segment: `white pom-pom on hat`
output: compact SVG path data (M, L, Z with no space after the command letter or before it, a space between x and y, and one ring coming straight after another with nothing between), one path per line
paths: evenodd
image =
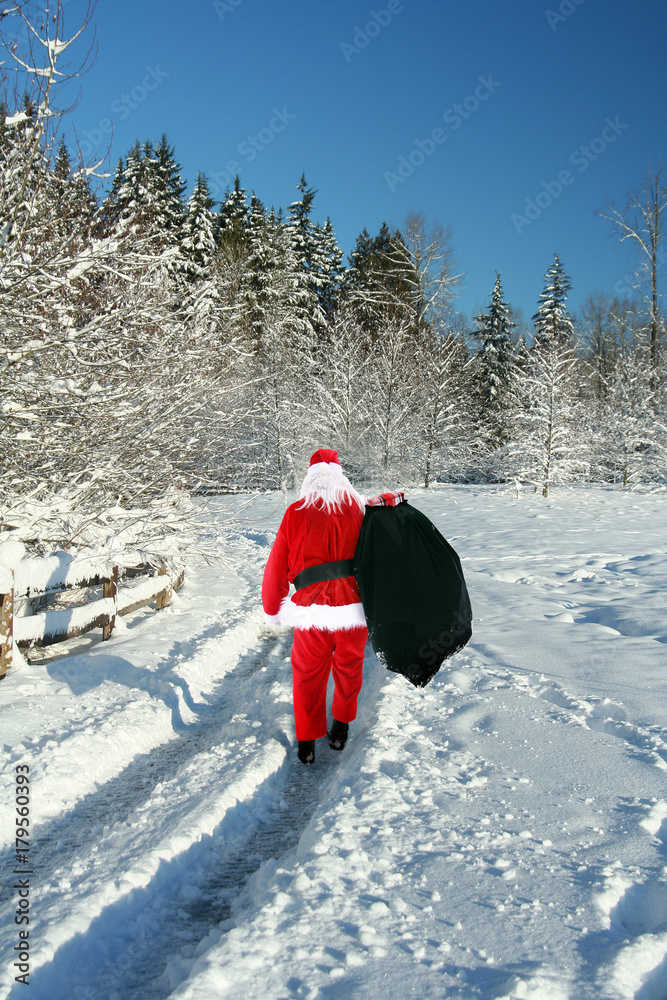
M314 476L319 472L330 468L337 473L342 471L337 451L332 449L318 449L311 457L307 477Z

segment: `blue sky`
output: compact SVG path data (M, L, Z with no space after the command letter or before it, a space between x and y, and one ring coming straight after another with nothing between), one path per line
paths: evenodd
M274 207L290 204L301 172L316 190L315 220L329 218L346 254L364 226L374 235L384 219L398 226L410 208L451 226L453 247L465 276L459 304L468 314L486 303L499 269L507 299L531 317L554 253L558 253L573 282L570 304L575 309L594 289L614 294L633 264L629 250L617 248L606 223L594 214L611 200L622 206L628 191L639 185L667 148L667 10L661 0L441 0L190 0L99 0L94 17L99 52L82 85L81 101L69 120L90 156L109 147L111 167L136 139L156 139L166 131L191 189L198 169L207 173L217 199L238 169L243 186ZM84 7L82 0L67 0L67 25L74 28Z

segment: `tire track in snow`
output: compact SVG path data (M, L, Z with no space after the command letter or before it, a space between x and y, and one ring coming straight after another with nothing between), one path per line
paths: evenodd
M191 759L223 739L238 706L236 688L260 671L277 651L281 651L286 642L284 637L272 645L266 642L260 652L243 655L235 668L220 681L206 706L200 707L198 721L178 731L174 738L146 753L137 755L118 775L105 783L98 791L85 796L72 810L42 824L35 829L31 860L36 879L44 884L59 868L64 868L89 845L91 833L100 836L105 826L126 822L137 807L147 800L158 783L168 780ZM14 852L13 848L0 853L0 865L11 867ZM205 644L223 644L229 633L227 629L222 635L205 638ZM0 890L0 904L13 897L11 887L2 886ZM189 640L187 645L191 654L195 648ZM180 656L181 644L177 644L177 652Z
M236 924L235 915L251 877L270 859L279 860L295 848L334 778L336 768L339 762L338 755L322 746L315 767L303 768L293 752L285 761L285 782L281 795L276 797L274 814L259 823L249 836L243 835L233 849L217 855L209 871L212 886L210 890L184 909L183 915L193 939L202 948L207 947ZM193 948L191 957L177 957L168 962L164 973L150 982L150 968L134 970L134 981L132 987L125 986L123 996L131 1000L164 1000L188 976L199 948ZM176 933L165 950L165 956L175 954L181 944ZM221 924L225 925L218 932L214 927Z
M117 870L110 889L110 879L93 889L99 900L85 896L86 878L94 880L100 852L90 850L86 859L78 857L90 836L90 821L104 808L113 825L100 846L131 821L134 811L148 805L152 792L211 754L208 749L225 738L235 719L234 710L256 697L259 719L271 718L265 701L275 697L276 676L285 673L284 656L289 637L284 636L258 653L246 655L225 681L219 706L197 728L138 760L119 778L110 783L72 816L53 825L45 862L56 876L69 864L85 867L77 888L83 888L82 909L87 912L77 921L75 913L64 939L53 948L55 955L31 974L32 996L52 1000L63 998L156 998L167 997L188 972L198 946L221 921L226 921L249 878L268 858L279 858L294 847L313 814L340 758L321 743L316 766L306 769L298 763L284 727L262 746L274 745L281 755L279 764L265 766L246 800L237 800L214 828L156 866L149 878L121 893L118 886L129 873ZM57 922L59 902L53 892L54 915L49 915L47 898L39 906L49 925ZM234 758L226 762L240 783L249 767L237 773ZM149 864L141 855L132 859L139 874ZM59 834L70 834L70 840L64 845ZM76 910L78 897L74 894L72 910Z
M32 856L33 884L40 888L40 915L47 925L61 924L73 913L84 911L78 922L84 927L90 918L91 898L97 891L99 911L92 922L105 911L109 895L119 897L118 887L127 869L149 855L177 823L178 815L172 820L171 813L183 812L183 805L174 799L180 791L179 781L188 782L188 772L201 771L206 767L214 774L221 764L227 764L227 774L238 783L251 768L244 759L223 761L211 749L226 745L231 733L241 725L235 721L239 704L255 704L261 719L267 717L267 701L275 700L269 688L285 670L284 653L290 637L285 634L243 655L215 691L215 699L199 721L150 753L138 755L124 771L96 792L79 801L72 811L42 826L36 835ZM289 741L283 727L268 733L257 758L271 743L283 761ZM151 799L163 787L172 794L164 802L161 827L155 824ZM123 837L139 815L144 821L139 837L129 843L130 852L122 849ZM277 768L270 760L259 762L259 785ZM43 996L53 998L53 973L46 972L48 981ZM39 970L34 963L35 976L31 977L32 991L38 995ZM98 871L106 863L106 881L116 885L109 891ZM11 885L4 888L4 898L11 901L14 895ZM62 898L73 883L73 891L63 907ZM67 983L67 961L62 978ZM69 950L65 931L64 948ZM122 862L114 871L114 861ZM61 995L70 996L69 987ZM93 940L93 951L100 944Z
M253 911L252 879L271 858L278 863L295 849L321 803L327 799L339 766L347 760L348 754L334 753L322 739L317 745L317 760L313 767L303 768L291 746L272 791L259 815L252 815L252 807L239 818L238 833L212 852L204 869L197 875L197 886L190 885L187 899L181 901L178 914L159 928L154 951L148 940L121 977L117 974L115 960L107 961L107 970L111 969L116 992L97 992L89 998L133 1000L164 1000L187 978L196 959ZM377 668L374 677L366 676L359 702L359 711L353 743L363 734L375 705L385 674L371 655L370 660ZM160 952L161 968L155 961L156 950Z

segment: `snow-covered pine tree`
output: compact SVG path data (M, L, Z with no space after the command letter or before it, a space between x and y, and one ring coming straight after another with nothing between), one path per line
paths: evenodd
M373 241L368 285L371 298L375 301L376 313L381 319L381 328L388 316L395 317L397 323L401 324L411 307L412 291L410 280L410 267L406 267L406 259L410 256L402 232L396 228L392 233L387 224L383 222L377 235Z
M25 94L20 110L11 115L4 113L0 138L0 246L12 245L16 254L21 246L26 246L25 253L31 254L26 245L32 225L33 218L44 210L43 189L48 170L49 154L42 148L40 137L43 127L40 113L31 100Z
M56 194L57 199L60 203L63 217L59 237L67 233L68 227L75 215L76 208L73 197L70 156L64 139L62 139L56 153L50 178L53 190Z
M86 322L90 310L95 308L95 293L90 280L71 266L71 262L90 256L93 236L99 222L97 202L91 190L85 170L73 171L67 147L63 140L57 150L52 168L45 172L42 197L44 212L42 218L32 220L42 247L42 262L49 260L57 269L69 261L69 278L54 282L47 297L48 307L44 308L44 319L51 317L51 335L58 336L67 329L74 329Z
M245 257L241 264L237 307L228 311L236 331L243 331L253 349L260 351L267 349L276 336L291 342L302 333L307 340L312 329L301 308L302 298L298 277L300 266L292 247L289 234L279 218L272 209L268 214L259 198L253 192L245 234Z
M558 255L554 255L554 262L546 272L544 287L539 297L538 309L533 318L536 344L554 341L559 345L572 347L574 339L574 329L572 321L567 311L567 295L571 288L571 281L565 272Z
M493 453L507 444L511 436L511 416L518 375L516 352L513 336L515 325L511 317L510 309L503 297L500 274L496 271L496 280L490 299L488 311L480 313L474 317L475 326L473 336L480 346L474 360L475 390L480 405L478 422L480 443L485 451L489 453L493 465Z
M215 264L216 258L216 243L214 231L213 201L210 196L206 175L200 172L197 176L192 194L187 202L187 213L182 227L179 251L176 263L176 270L183 283L183 295L182 308L186 324L192 322L210 327L218 322L217 314L220 304Z
M243 344L253 352L250 392L254 403L254 415L249 429L251 439L262 444L247 449L247 467L258 471L260 482L273 482L279 489L293 483L295 466L305 455L312 432L312 378L314 349L312 326L303 313L301 290L296 276L300 270L288 232L272 210L267 216L259 199L253 196L248 224L249 254L242 278L238 309L234 311L234 328L244 332Z
M217 243L227 259L242 258L247 255L247 229L249 209L248 208L246 191L241 186L238 173L234 181L234 189L226 192L215 219L215 234Z
M410 256L400 231L392 232L384 221L377 235L372 239L365 228L361 233L350 256L350 266L343 277L342 300L353 307L359 321L372 339L376 337L389 318L400 325L406 314L411 315L411 284L406 279L406 259Z
M180 177L180 166L177 162L164 134L157 149L149 140L141 146L138 141L130 149L125 160L121 157L116 168L111 188L104 205L104 217L106 221L106 232L120 238L126 231L144 240L151 239L154 252L159 252L166 246L174 247L178 241L184 217L182 198L184 187Z
M238 286L233 300L228 301L226 312L231 327L247 348L259 354L268 350L275 336L284 336L289 339L300 327L297 311L294 307L293 275L297 265L284 229L272 209L268 216L262 202L253 192L243 235L243 256L236 264ZM230 265L223 251L222 282L228 282Z
M300 199L291 203L288 209L288 219L286 223L286 229L289 235L291 244L306 273L310 270L314 246L313 235L313 224L310 217L313 206L316 191L307 185L305 175L303 173L296 186L301 195Z
M91 190L87 174L82 170L73 171L69 152L63 139L57 150L52 171L49 176L51 196L55 202L59 229L58 234L60 239L69 244L72 250L72 244L88 238L98 206L97 201Z
M548 496L551 483L585 476L589 469L587 446L590 439L587 416L581 404L581 369L573 348L574 330L566 306L570 282L557 256L546 274L544 291L540 295L538 311L534 317L535 336L533 345L527 350L521 383L514 450L517 474L535 483L535 488L541 487L543 496Z
M248 237L248 209L246 191L241 187L240 178L236 174L233 190L226 192L214 220L214 232L220 265L218 276L218 287L221 303L231 322L236 324L240 303L241 286L246 272L246 265L249 252Z
M114 171L110 188L102 204L103 231L106 236L113 232L121 216L124 206L120 199L120 192L122 187L125 167L125 162L123 156L120 156L118 160Z
M322 280L318 270L319 256L315 227L310 217L316 191L308 186L303 173L296 187L302 197L288 206L288 217L284 225L296 266L293 274L294 290L294 304L301 322L309 328L322 325L325 319L320 303L319 296Z
M315 226L313 231L315 239L315 251L313 259L313 270L317 272L318 278L318 285L317 289L320 311L327 318L332 316L337 306L340 289L344 271L343 261L344 255L336 240L335 234L330 220L328 217L323 227Z
M111 190L106 201L105 214L108 221L109 233L120 238L126 231L138 236L145 236L152 221L152 206L149 201L146 183L146 154L150 154L147 146L141 147L138 139L130 149L125 160L120 158L114 177Z
M261 351L265 345L267 332L278 312L280 260L272 229L267 222L264 205L253 191L247 218L243 224L243 245L244 257L234 327L240 330L246 341L254 351ZM230 227L227 234L231 237L234 230ZM237 248L240 241L235 239Z
M154 149L151 164L152 183L155 193L155 209L153 225L157 233L162 236L165 242L174 246L179 242L180 232L185 216L183 197L187 186L181 176L181 164L176 160L174 147L169 144L165 133L163 133L158 146Z
M344 270L340 299L344 308L353 308L357 321L368 335L374 327L374 311L363 292L370 282L372 267L373 240L365 227L357 237L353 250L349 256L349 266Z

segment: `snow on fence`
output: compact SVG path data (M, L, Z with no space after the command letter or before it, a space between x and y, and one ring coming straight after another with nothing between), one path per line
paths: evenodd
M48 645L82 635L96 628L103 629L103 640L111 636L117 616L123 616L154 603L157 610L167 606L174 590L179 589L184 581L184 568L179 571L164 566L156 567L145 564L129 567L120 567L99 559L79 558L63 551L43 558L23 558L12 568L2 565L0 575L0 679L11 666L14 645L27 647ZM71 600L74 591L86 591L86 602L76 604ZM90 589L101 588L101 595L91 599ZM66 605L59 608L47 607L56 602Z

